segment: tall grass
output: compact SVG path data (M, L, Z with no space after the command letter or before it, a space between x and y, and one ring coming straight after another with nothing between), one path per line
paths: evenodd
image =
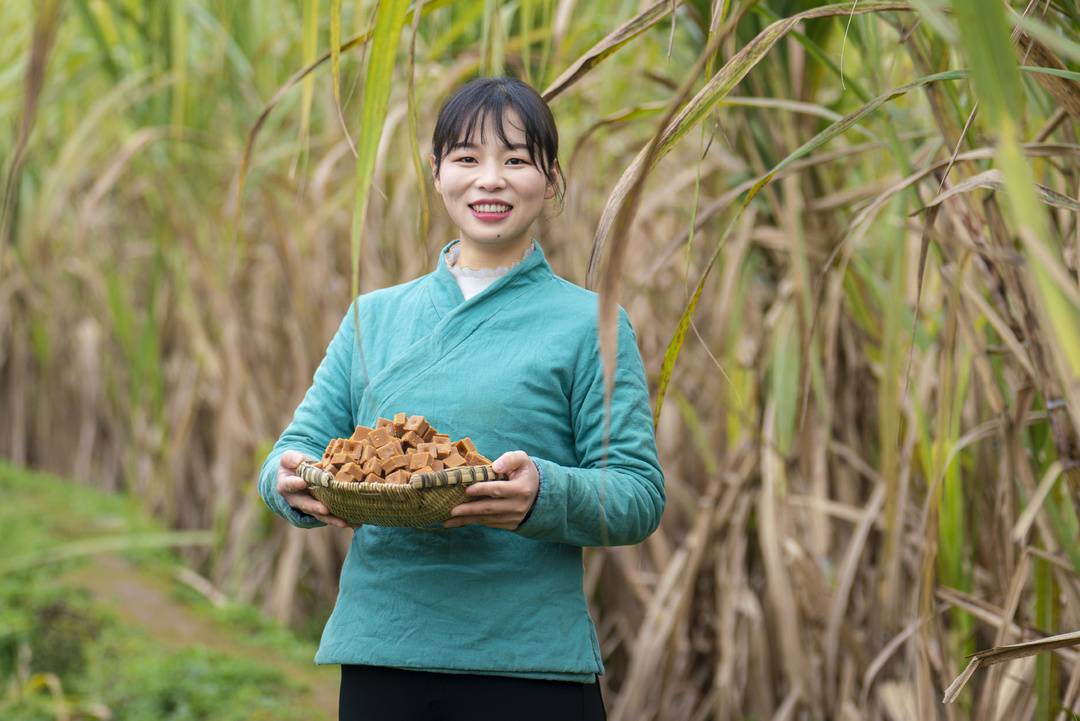
M601 292L607 321L616 301L630 311L648 370L669 501L661 528L640 547L587 549L585 582L609 673L602 679L612 719L1068 719L1080 712L1080 653L1073 646L976 671L955 703L942 704L943 691L977 650L1080 629L1080 141L1080 14L1071 2L726 0L596 3L543 0L401 3L241 3L194 0L163 5L112 1L8 4L0 49L0 157L4 161L0 279L0 454L98 486L137 494L174 529L213 529L217 543L185 552L220 589L299 625L328 611L349 537L334 530L304 533L272 520L253 491L256 467L306 389L325 343L353 294L411 279L433 268L435 250L456 233L430 192L425 162L436 108L460 82L478 73L509 71L541 87L559 118L569 189L564 210L542 218L536 231L558 273Z

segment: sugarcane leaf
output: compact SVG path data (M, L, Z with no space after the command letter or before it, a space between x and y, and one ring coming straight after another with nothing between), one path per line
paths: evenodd
M359 293L359 264L369 192L394 77L395 58L402 28L408 17L408 0L383 0L377 8L372 35L372 43L365 76L359 135L357 141L356 187L351 237L351 264L352 274L351 297L355 298Z
M681 0L660 0L622 24L593 46L575 61L543 91L542 96L549 102L570 87L593 68L634 38L640 35L669 15L681 4Z

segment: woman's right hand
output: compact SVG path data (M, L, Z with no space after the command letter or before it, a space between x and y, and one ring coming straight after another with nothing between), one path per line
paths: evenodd
M328 508L311 494L305 481L296 474L296 469L303 460L315 461L300 452L292 450L287 450L281 454L277 473L276 486L278 491L292 508L313 516L327 524L342 527L358 528L362 524L353 525L338 517L331 515Z

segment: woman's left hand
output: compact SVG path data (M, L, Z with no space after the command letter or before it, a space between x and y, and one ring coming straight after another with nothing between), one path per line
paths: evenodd
M474 524L509 530L515 530L532 506L538 492L539 480L536 468L529 456L522 450L506 452L493 462L492 466L496 473L508 475L511 480L474 483L466 489L466 494L477 499L460 504L451 510L453 517L444 523L444 527L449 528Z

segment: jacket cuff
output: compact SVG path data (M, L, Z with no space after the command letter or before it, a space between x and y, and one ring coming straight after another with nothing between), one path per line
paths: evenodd
M317 528L328 525L314 516L298 510L288 505L282 497L283 515L287 521L294 526L305 529Z
M560 490L559 467L555 463L539 458L531 458L537 469L540 482L537 495L532 506L521 523L514 531L520 535L538 540L551 540L553 535L558 535L558 531L564 524L565 520L558 508L560 496L565 496L565 490Z
M290 506L282 495L277 489L274 482L279 459L282 452L268 458L263 470L263 475L260 479L263 497L269 509L296 527L306 529L321 527L329 525L313 516Z
M527 522L532 515L534 510L539 502L543 487L544 474L542 469L535 459L530 458L537 471L538 477L538 484L537 493L533 500L534 501L518 526L519 528Z

